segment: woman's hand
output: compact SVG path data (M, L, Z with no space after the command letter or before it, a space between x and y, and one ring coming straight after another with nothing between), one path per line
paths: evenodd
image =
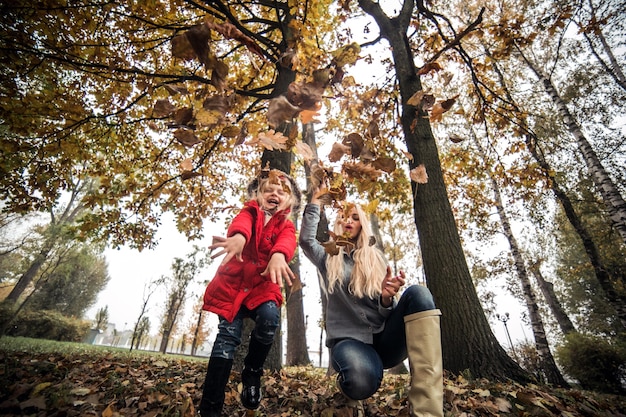
M292 278L294 281L296 277L286 261L285 255L279 252L275 252L271 257L265 270L261 275L264 276L269 276L271 281L276 284L283 288L283 279L286 281L288 286L292 286Z
M385 277L382 282L381 295L381 304L385 307L389 307L393 304L393 299L403 285L405 285L406 279L405 273L402 270L398 276L392 277L391 268L387 265L387 272Z
M241 234L238 233L230 237L225 238L223 237L213 236L212 244L208 247L211 252L218 247L224 249L211 256L212 259L220 256L226 253L226 255L221 264L223 265L235 256L237 260L242 261L242 252L246 242L246 238Z

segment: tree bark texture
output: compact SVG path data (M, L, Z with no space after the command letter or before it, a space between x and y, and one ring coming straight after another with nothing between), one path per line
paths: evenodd
M414 213L422 255L427 284L443 314L441 320L443 357L444 368L453 373L470 372L472 376L527 381L531 378L506 353L495 337L487 320L474 287L461 245L460 239L449 201L442 174L438 151L427 115L415 107L403 104L401 119L407 147L414 159L409 163L411 169L421 164L425 166L428 176L428 184L412 184L414 199ZM421 90L421 84L416 71L412 52L406 34L415 6L414 1L405 1L399 15L393 19L388 18L377 3L369 0L359 0L360 7L377 21L382 37L389 42L392 53L402 101L404 104L415 93Z

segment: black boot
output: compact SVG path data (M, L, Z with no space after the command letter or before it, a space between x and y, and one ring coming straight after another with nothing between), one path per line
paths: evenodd
M209 361L204 383L202 397L199 408L199 413L201 417L220 417L225 399L225 388L229 378L232 366L234 360L215 357L211 357Z
M248 353L244 361L244 368L241 375L243 388L241 395L241 401L245 408L252 410L257 409L259 405L262 396L261 391L261 377L263 373L263 365L272 345L262 345L252 334L250 341Z

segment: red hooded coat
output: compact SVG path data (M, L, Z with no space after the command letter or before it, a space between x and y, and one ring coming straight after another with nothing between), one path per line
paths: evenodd
M275 301L279 307L283 300L282 294L279 285L272 283L269 276L261 276L268 264L270 258L275 252L283 253L288 263L292 259L297 245L295 233L295 227L292 221L288 219L289 209L274 214L266 225L264 225L264 214L255 199L244 203L244 207L233 220L227 231L228 238L238 233L246 237L246 243L242 252L243 262L234 257L227 263L219 267L214 277L205 290L203 309L215 313L231 322L243 305L251 310L268 301Z

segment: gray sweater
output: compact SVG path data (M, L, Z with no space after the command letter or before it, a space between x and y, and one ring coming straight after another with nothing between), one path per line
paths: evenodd
M350 338L369 344L373 343L373 334L381 332L384 327L385 321L396 304L395 299L392 306L388 308L383 307L380 302L380 297L374 299L367 297L359 298L351 294L348 289L354 261L351 254L344 254L344 276L341 286L335 287L334 292L327 294L325 315L326 321L326 347L332 347L339 339ZM326 267L326 259L328 255L323 246L316 240L316 233L320 217L320 207L315 204L307 204L304 210L299 239L299 243L305 255L317 268L321 276L320 286L328 287L328 281ZM324 298L324 289L321 288L321 294Z

